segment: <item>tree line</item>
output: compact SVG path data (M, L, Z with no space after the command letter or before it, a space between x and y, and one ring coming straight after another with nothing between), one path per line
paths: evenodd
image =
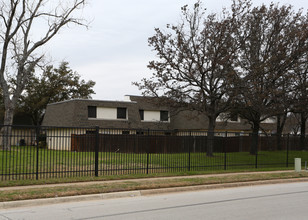
M181 8L181 21L176 24L168 24L164 30L156 27L154 36L150 37L148 42L157 55L157 59L149 62L148 68L153 71L152 77L143 79L139 82L134 82L145 95L164 97L175 102L178 109L188 109L197 111L206 115L209 121L207 151L209 157L213 155L213 140L216 118L222 113L237 114L242 118L247 119L251 125L253 138L250 154L256 154L258 144L258 134L261 122L275 116L277 120L277 143L281 142L280 138L287 118L292 113L300 116L301 124L302 147L304 146L305 136L305 126L308 116L308 16L301 10L296 11L292 5L281 5L277 2L266 5L253 6L252 0L233 0L230 9L224 9L220 14L212 13L206 13L201 1L197 1L192 8L185 6Z

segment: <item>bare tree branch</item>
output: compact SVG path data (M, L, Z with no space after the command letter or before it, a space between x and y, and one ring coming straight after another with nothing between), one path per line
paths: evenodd
M210 14L206 16L200 0L190 9L186 6L182 7L182 22L176 25L167 25L167 31L166 33L157 28L154 36L149 38L149 45L153 47L157 54L158 60L149 62L148 68L153 70L153 76L149 79L143 79L141 83L133 83L143 90L143 95L160 96L167 97L175 103L179 104L180 109L184 108L194 110L205 115L209 120L209 133L213 135L216 119L220 113L226 111L228 107L227 81L228 75L233 71L232 62L234 58L234 53L232 33L233 24L231 19L227 14L223 14L220 20L216 14ZM207 155L212 157L212 144L209 142L208 147Z
M2 88L6 113L4 123L8 125L12 123L14 110L16 103L24 89L30 75L38 64L43 60L44 54L39 54L39 49L50 41L61 29L70 24L87 26L82 18L75 17L74 13L85 5L86 0L70 0L58 1L38 0L10 0L10 4L5 0L0 0L0 26L3 30L0 30L0 46L2 49L1 53L0 72L0 84ZM39 37L34 38L33 33L36 24L41 23L42 27L47 27L44 33ZM16 84L10 84L10 80L14 76Z

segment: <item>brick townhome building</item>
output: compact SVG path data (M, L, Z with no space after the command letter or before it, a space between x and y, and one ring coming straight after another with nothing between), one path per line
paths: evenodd
M168 106L161 106L157 101L150 97L134 96L125 96L125 101L90 100L78 99L49 104L47 107L45 116L43 122L43 126L79 127L85 127L98 126L104 128L129 129L148 129L171 130L201 130L206 131L208 126L208 121L206 116L189 110L179 112L175 115L173 110ZM225 120L218 118L216 124L216 131L247 132L252 130L248 122L238 117L236 117L231 120ZM275 130L275 120L266 120L261 126L263 130L270 133Z
M155 98L139 96L125 96L124 101L91 100L77 99L50 104L47 107L42 126L52 126L63 127L58 131L63 133L63 128L68 135L92 132L88 128L97 126L101 128L116 129L119 134L135 134L138 129L143 130L148 130L176 131L178 132L190 130L191 131L206 131L208 126L208 121L206 116L189 110L181 111L176 114L172 107L160 104L159 99ZM232 132L236 132L233 134L239 134L245 132L249 132L251 129L250 125L244 120L238 117L235 117L230 120L217 119L216 127L216 131L223 135L225 131ZM270 133L275 130L275 123L272 119L261 124L262 130ZM83 130L76 130L71 127L87 127ZM49 138L48 146L52 146L53 138ZM57 136L56 132L54 134L46 136Z

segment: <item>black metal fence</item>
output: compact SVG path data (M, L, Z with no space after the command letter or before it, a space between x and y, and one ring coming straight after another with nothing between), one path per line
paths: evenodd
M251 134L245 133L215 132L213 140L208 140L208 135L206 131L173 131L126 129L108 129L88 127L73 128L69 127L32 127L20 126L6 127L2 126L0 138L0 180L32 179L86 176L117 175L127 174L194 171L263 168L281 168L294 166L294 158L302 158L303 165L308 160L307 141L302 146L300 136L284 135L279 139L274 135L260 134L258 138L258 148L256 154L250 154L253 138ZM212 147L212 155L208 157L210 144Z

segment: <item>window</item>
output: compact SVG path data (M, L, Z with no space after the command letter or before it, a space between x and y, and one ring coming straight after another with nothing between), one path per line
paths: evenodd
M231 114L230 119L230 121L234 122L238 122L238 114Z
M97 111L96 106L88 106L88 118L96 118L97 116Z
M276 123L276 118L275 117L272 117L268 118L261 122L264 123Z
M88 118L90 119L107 120L126 119L127 119L127 108L121 107L118 108L114 107L110 107L92 106L88 106Z
M127 113L126 108L117 108L117 119L126 119L127 118L126 115L126 111Z
M139 114L141 122L168 122L170 121L169 117L169 113L168 111L150 110L146 110L140 109L139 112Z
M144 135L144 131L137 131L136 134L139 135Z
M144 119L144 110L139 110L140 119L143 121Z
M130 131L122 131L122 134L125 135L129 135L130 133Z
M168 111L160 111L160 121L168 121L169 117L169 115Z
M237 113L233 113L229 112L230 113L223 113L219 114L219 115L216 119L217 122L240 122L240 119L238 114Z

